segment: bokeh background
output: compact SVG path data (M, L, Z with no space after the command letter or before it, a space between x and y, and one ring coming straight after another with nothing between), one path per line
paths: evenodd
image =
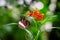
M24 14L27 12L25 11L32 10L34 8L40 9L41 11L41 13L48 13L49 15L57 15L57 19L53 22L53 27L60 27L60 0L0 0L0 40L26 40L24 34L25 36L25 34L24 30L19 29L17 24L16 26L15 24L13 25L9 25L9 23L18 23L20 18L20 15L21 13ZM49 32L49 40L60 40L60 29L58 28L54 29L53 28L51 32ZM52 14L50 14L50 13L51 13ZM53 20L54 20L54 19L53 18Z

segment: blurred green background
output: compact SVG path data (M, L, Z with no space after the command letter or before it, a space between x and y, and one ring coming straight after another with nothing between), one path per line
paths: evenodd
M28 11L28 10L32 10L30 7L31 4L35 2L42 2L44 6L42 9L40 7L42 13L46 13L49 10L49 6L51 2L51 0L29 0L29 1L26 1L26 0L0 0L0 40L27 40L25 39L25 33L24 30L18 28L18 25L15 25L15 24L14 25L8 25L9 23L18 23L20 18L20 14L25 14L27 10ZM60 0L57 0L57 2L56 2L56 10L54 11L54 15L58 15L56 21L53 22L53 27L60 27ZM60 29L52 29L52 31L51 32L49 32L51 34L49 35L49 40L60 40ZM31 1L31 2L30 1ZM34 5L33 6L34 6Z

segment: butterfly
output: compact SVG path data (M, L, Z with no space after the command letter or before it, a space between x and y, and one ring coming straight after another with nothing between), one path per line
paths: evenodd
M25 18L27 17L22 16L21 18L20 16L20 21L18 22L20 22L26 27L24 28L28 28L30 24L30 22ZM17 26L22 29L23 29L23 26L20 24Z

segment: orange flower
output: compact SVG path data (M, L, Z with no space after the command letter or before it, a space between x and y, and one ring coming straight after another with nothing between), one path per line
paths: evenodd
M44 14L40 14L39 10L35 10L31 13L29 10L27 13L28 15L35 18L35 19L42 20L44 19Z

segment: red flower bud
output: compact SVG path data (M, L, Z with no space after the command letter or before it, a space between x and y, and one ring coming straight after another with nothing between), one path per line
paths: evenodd
M40 14L39 11L35 10L36 11L31 12L33 13L29 12L28 15L30 16L36 18L34 19L43 20L44 18L44 14Z

